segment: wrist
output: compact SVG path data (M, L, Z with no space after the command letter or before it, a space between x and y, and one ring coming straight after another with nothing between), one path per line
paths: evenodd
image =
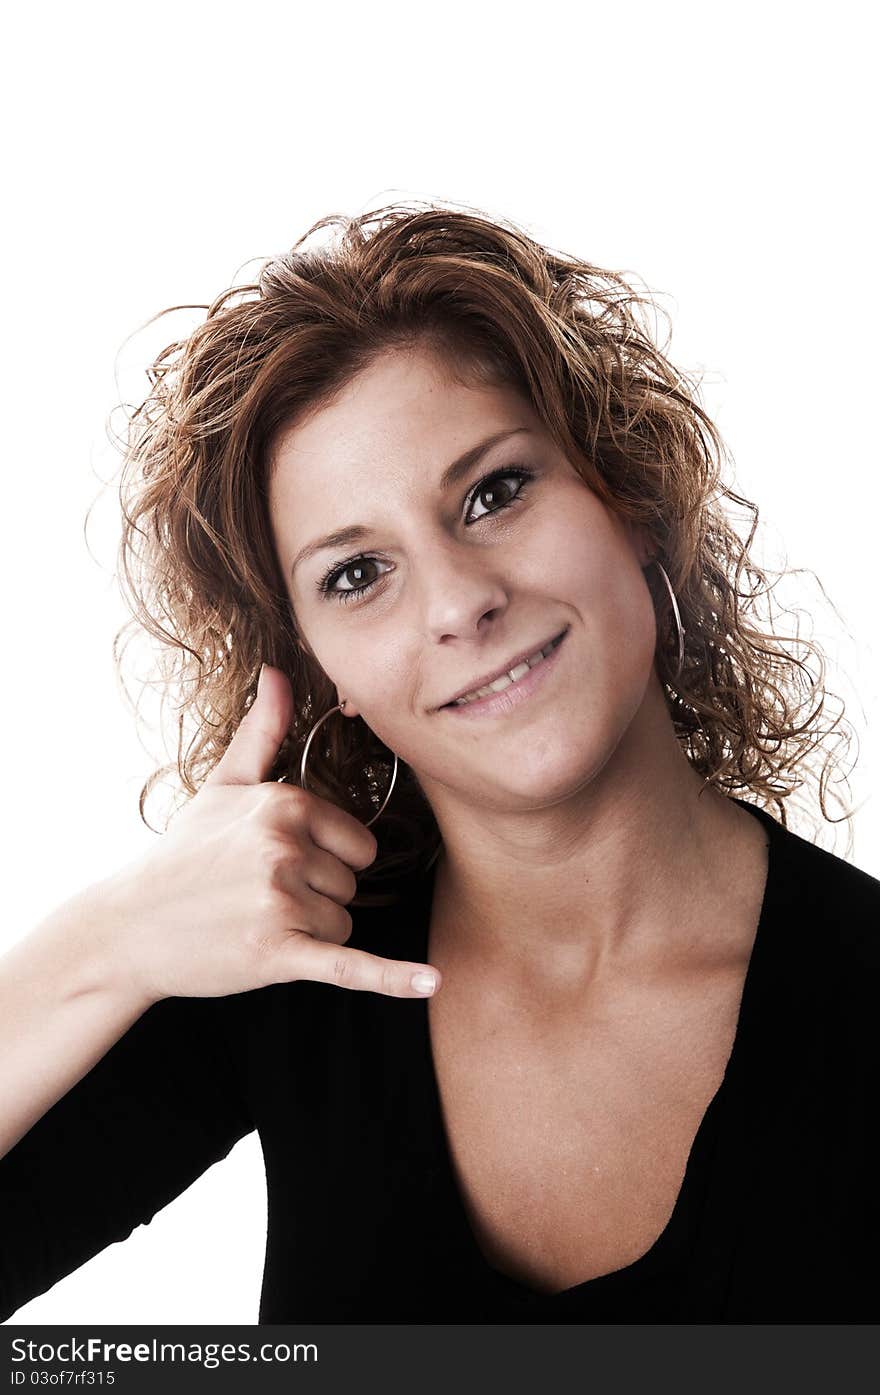
M114 875L85 887L50 915L41 928L56 948L70 997L93 993L112 996L132 1015L142 1013L157 1000L138 971L127 930L132 920L124 886Z

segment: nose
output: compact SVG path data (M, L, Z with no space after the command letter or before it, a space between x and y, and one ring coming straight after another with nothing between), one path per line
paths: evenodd
M473 638L485 616L502 612L508 603L508 588L503 577L499 556L494 550L476 549L455 539L441 538L420 546L418 559L419 589L422 604L424 633L436 642L452 637Z

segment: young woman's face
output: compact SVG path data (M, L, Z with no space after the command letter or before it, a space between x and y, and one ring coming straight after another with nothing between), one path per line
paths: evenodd
M427 795L444 790L480 807L514 812L552 805L578 789L606 764L638 711L651 676L656 637L653 605L642 570L651 556L644 539L603 505L548 436L528 403L513 388L471 388L450 381L439 362L426 352L394 351L379 357L328 406L281 435L273 452L269 499L275 543L301 636L344 699L346 716L361 715L372 730L413 769ZM493 711L443 705L566 631L551 660L503 694ZM443 481L444 471L492 437L498 441ZM359 535L324 546L322 539L345 528Z

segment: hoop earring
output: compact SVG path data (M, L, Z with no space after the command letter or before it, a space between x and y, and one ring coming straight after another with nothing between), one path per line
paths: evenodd
M684 642L686 631L682 625L678 604L666 570L657 558L652 558L662 576L670 598L678 636L678 663L677 670L672 683L676 683L682 672L684 657Z
M306 763L312 741L317 729L326 718L336 711L344 708L347 699L343 699L341 703L328 710L311 728L305 744L301 761L300 782L303 788L307 790L306 777ZM396 781L398 768L398 757L394 752L394 766L390 786L383 802L377 813L364 826L369 828L381 815L388 803Z

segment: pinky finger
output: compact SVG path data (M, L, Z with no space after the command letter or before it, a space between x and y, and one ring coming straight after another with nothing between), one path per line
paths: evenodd
M392 960L361 950L319 941L306 934L296 933L288 938L289 949L282 950L279 955L279 968L290 968L290 979L305 979L332 984L342 988L358 991L370 991L389 996L407 998L430 996L443 983L439 970L429 965Z

